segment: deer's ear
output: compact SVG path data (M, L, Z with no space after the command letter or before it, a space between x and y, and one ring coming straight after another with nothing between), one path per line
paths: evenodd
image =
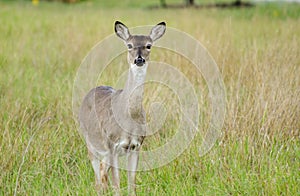
M122 23L118 21L116 21L115 24L115 31L116 35L125 41L129 39L130 35L130 33L127 27Z
M165 33L166 27L166 23L164 22L160 22L160 23L153 27L150 33L150 37L152 40L153 41L157 40L158 39Z

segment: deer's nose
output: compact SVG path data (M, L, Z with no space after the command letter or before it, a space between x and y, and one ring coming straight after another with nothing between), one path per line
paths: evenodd
M134 63L138 66L143 66L145 62L145 59L143 58L139 55L134 61Z

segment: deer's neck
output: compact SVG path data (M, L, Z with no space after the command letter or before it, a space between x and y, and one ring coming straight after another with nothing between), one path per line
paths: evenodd
M131 65L129 70L128 77L127 81L122 93L122 98L125 102L125 107L124 109L130 114L132 118L139 118L142 113L143 109L142 110L143 95L144 89L143 84L145 80L147 68L147 64L146 64L141 67L137 67L136 65Z

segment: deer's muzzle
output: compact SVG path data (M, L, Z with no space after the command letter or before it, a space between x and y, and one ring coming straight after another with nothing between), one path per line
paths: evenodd
M138 66L143 66L145 63L145 59L143 58L139 55L134 61L134 65L135 64Z

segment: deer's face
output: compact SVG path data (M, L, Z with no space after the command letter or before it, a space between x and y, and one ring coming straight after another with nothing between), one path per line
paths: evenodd
M137 35L133 35L135 36L131 36L127 42L126 40L126 44L128 49L128 60L129 64L134 64L138 66L143 66L149 59L150 52L152 44L152 41L150 37L149 36Z
M118 37L120 37L125 43L128 49L128 62L130 65L134 65L140 67L141 67L146 64L149 59L150 52L153 42L158 39L164 34L166 27L165 23L163 22L160 23L154 27L152 29L149 35L131 35L128 29L125 25L118 21L116 21L115 24L115 31Z

